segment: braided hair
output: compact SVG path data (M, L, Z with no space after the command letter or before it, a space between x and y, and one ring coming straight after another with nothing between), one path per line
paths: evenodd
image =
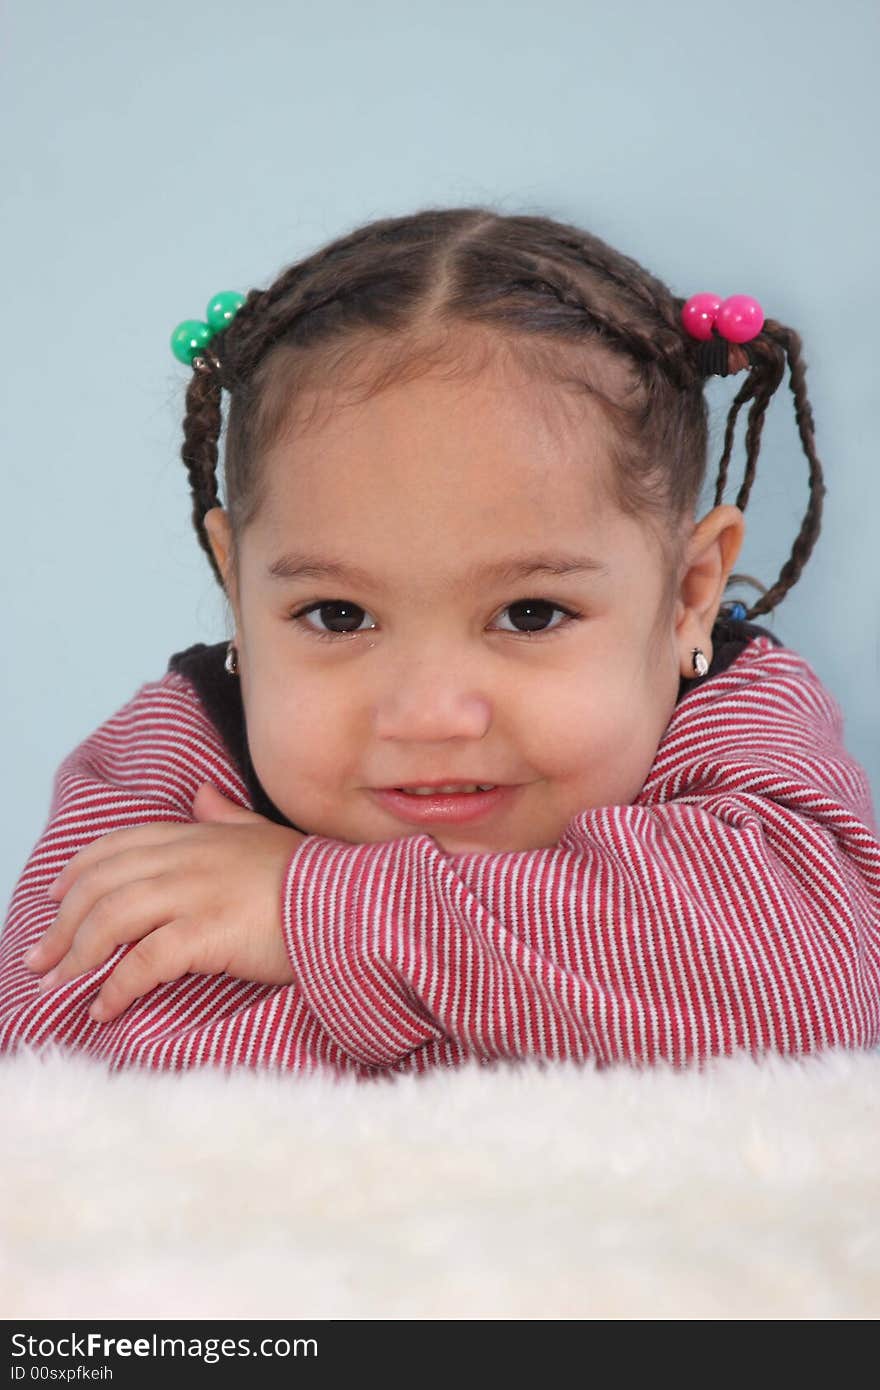
M542 216L506 215L484 206L424 209L409 215L372 221L284 269L267 290L251 290L230 323L213 337L187 388L182 456L190 478L194 528L220 585L224 584L205 529L204 514L219 503L216 477L223 388L230 394L224 458L226 504L234 541L260 507L265 480L262 459L312 388L369 363L366 396L455 351L456 333L474 329L489 347L503 341L531 371L596 398L608 424L615 503L626 513L654 525L673 574L682 519L693 514L705 478L708 444L705 352L681 327L682 300L638 263L582 229ZM739 412L748 404L745 473L735 504L744 511L753 484L766 409L788 366L798 432L809 467L809 504L789 557L769 590L748 576L732 575L729 584L744 580L764 592L745 614L749 620L771 612L798 579L819 534L824 486L798 333L768 318L759 335L744 346L725 342L727 374L748 371L729 409L715 491L715 506L722 504ZM603 390L590 367L606 353L624 373L624 390Z

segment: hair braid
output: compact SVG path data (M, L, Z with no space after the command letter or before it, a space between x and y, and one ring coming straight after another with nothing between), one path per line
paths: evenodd
M826 490L822 467L815 449L813 414L805 383L805 365L802 358L800 337L794 330L775 321L767 320L761 336L770 339L774 346L778 360L778 371L767 392L768 400L784 374L783 351L789 367L789 386L794 398L796 419L800 440L809 465L809 503L789 558L783 566L775 583L748 612L749 619L771 611L797 581L812 551L820 531L824 497ZM758 420L756 437L749 453L749 462L757 453L763 409Z
M216 578L222 587L224 581L214 556L204 524L204 514L218 503L216 469L221 421L221 386L212 366L205 370L195 370L186 392L186 410L183 426L184 442L180 452L188 472L193 503L192 518L199 542L207 555Z
M730 460L734 442L736 424L741 407L754 397L756 388L751 372L735 397L729 411L726 422L722 454L719 464L714 501L715 506L721 506L727 481Z
M777 350L767 353L767 345L756 341L752 345L750 379L753 383L752 402L749 412L745 438L746 462L744 477L735 503L741 510L745 509L754 479L763 426L767 408L782 378L784 371L784 358Z
M626 298L634 300L654 313L661 320L673 327L673 316L670 311L672 301L667 288L633 259L612 249L598 237L568 224L552 223L552 235L547 236L548 224L547 218L509 218L535 234L536 240L541 239L554 249L560 248L569 255L569 260L583 265L622 292Z
M580 321L564 320L560 326L574 328L589 325L595 328L601 341L613 346L641 364L663 363L667 373L680 387L691 386L698 378L694 368L687 364L683 350L676 353L673 344L663 334L653 333L642 324L587 301L582 288L571 281L563 268L556 266L552 268L536 266L533 274L523 274L508 283L510 289L521 288L553 296L564 306L577 310ZM548 277L551 273L556 275L556 281Z

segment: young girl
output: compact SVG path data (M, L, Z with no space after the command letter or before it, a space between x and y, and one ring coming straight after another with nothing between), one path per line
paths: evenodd
M183 323L172 341L191 366L183 444L198 538L232 606L233 641L186 649L61 763L47 825L16 886L0 946L0 1050L56 1043L120 1066L332 1068L362 1077L500 1057L684 1063L741 1049L798 1056L831 1046L870 1047L880 1039L880 842L866 775L844 748L842 712L807 662L750 619L770 613L798 578L818 535L824 490L798 336L743 296L678 298L633 261L573 225L468 207L375 221L285 270L268 290L216 297L205 324ZM751 607L721 604L740 550L765 413L787 365L809 477L810 507L777 582ZM695 518L707 460L706 377L744 374L730 412L712 511ZM746 474L735 505L721 505L738 412L748 403ZM229 394L222 506L215 481L224 390Z

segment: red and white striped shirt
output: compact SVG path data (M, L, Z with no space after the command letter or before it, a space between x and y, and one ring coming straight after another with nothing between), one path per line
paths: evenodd
M636 802L587 810L572 818L556 847L524 851L448 854L426 833L365 845L309 835L292 854L282 892L281 919L296 983L274 987L222 975L193 974L159 985L109 1023L93 1022L86 1011L127 946L116 949L108 961L42 996L22 959L58 913L46 888L79 849L105 832L155 821L191 822L195 789L208 779L233 801L260 810L194 683L176 669L148 684L64 759L56 775L49 820L14 890L0 945L0 1052L53 1045L90 1054L115 1069L132 1066L173 1070L209 1065L297 1071L325 1067L363 1077L501 1058L577 1059L595 1064L691 1061L744 1049L799 1056L832 1046L865 1048L880 1043L880 841L867 775L844 748L842 711L806 661L768 635L750 639L730 666L699 681L679 701Z

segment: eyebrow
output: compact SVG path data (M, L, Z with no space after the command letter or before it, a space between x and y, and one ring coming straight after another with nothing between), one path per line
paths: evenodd
M515 555L489 563L478 563L470 566L456 577L462 587L481 582L509 582L538 574L560 576L576 573L590 573L607 577L610 572L606 564L590 557L566 553L544 553L529 555ZM333 579L376 589L386 587L383 582L359 567L339 560L292 552L277 558L268 568L268 577L284 580Z

